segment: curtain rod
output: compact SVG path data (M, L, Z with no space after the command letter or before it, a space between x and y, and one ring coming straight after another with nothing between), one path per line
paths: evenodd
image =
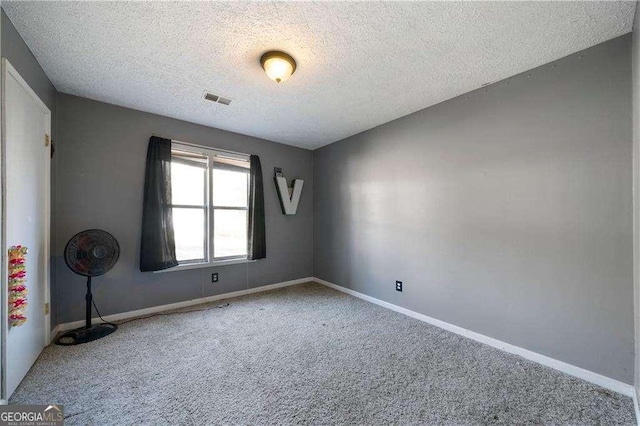
M196 144L186 142L177 140L171 139L173 143L174 142L185 145L197 148L201 148L210 150L217 151L234 155L237 155L245 157L249 157L251 154L222 149L207 146Z

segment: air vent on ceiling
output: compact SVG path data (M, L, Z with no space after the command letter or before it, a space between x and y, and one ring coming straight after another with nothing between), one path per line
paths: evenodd
M227 98L205 91L204 94L204 99L212 102L219 103L225 105L229 105L232 101L231 99Z
M206 92L205 93L204 98L207 100L215 102L217 102L219 98L219 96Z

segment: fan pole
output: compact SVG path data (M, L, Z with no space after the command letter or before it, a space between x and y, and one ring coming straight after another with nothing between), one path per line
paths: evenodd
M91 327L92 304L91 281L91 276L87 276L87 283L86 306L86 329L90 329Z
M92 327L92 320L91 320L93 304L93 300L91 288L92 277L87 275L87 291L85 299L86 301L86 323L84 327L68 331L60 335L56 340L56 344L64 346L82 344L96 340L106 336L116 331L117 327L115 324L108 323L104 324L98 324Z

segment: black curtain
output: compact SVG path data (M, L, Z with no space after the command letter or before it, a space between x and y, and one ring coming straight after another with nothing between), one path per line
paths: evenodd
M149 141L146 163L142 225L142 236L140 258L140 270L144 272L161 270L177 266L178 262L176 258L174 233L171 204L171 140L152 136Z
M261 165L259 157L251 154L250 159L249 205L248 214L248 259L253 260L266 258L265 216L263 180Z

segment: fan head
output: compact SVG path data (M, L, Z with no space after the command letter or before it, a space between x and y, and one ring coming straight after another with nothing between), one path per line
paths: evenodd
M72 237L66 245L64 255L66 264L74 272L80 275L90 277L102 275L109 271L115 264L119 258L120 250L119 244L113 235L103 230L97 229L90 229L78 233Z

